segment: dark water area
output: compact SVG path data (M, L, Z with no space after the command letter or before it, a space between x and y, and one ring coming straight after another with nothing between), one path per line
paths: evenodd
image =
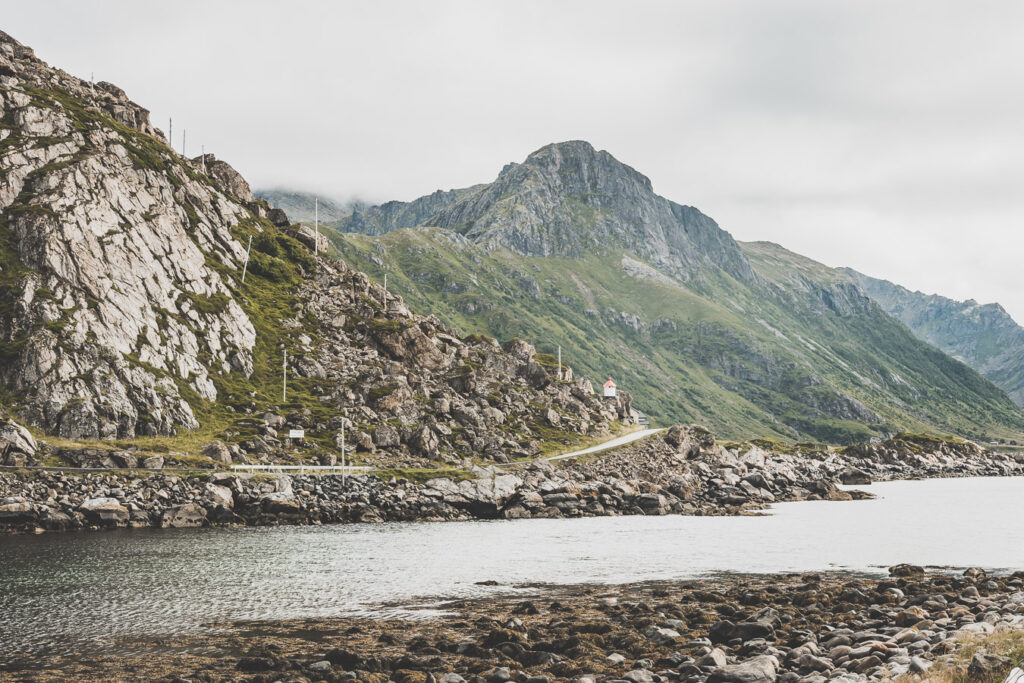
M201 632L205 623L233 620L267 620L332 616L427 616L445 599L482 596L495 591L528 590L523 584L623 583L692 578L719 572L762 573L839 570L878 573L899 562L946 567L980 566L1002 570L1024 569L1024 528L1018 511L1024 496L1024 478L979 478L880 483L865 488L879 497L871 501L786 503L774 506L768 515L755 517L606 517L582 519L253 528L140 530L0 537L0 665L20 658L117 647L123 638ZM498 586L479 586L480 581L498 581Z

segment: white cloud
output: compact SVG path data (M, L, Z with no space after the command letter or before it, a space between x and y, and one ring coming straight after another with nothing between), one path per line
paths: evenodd
M237 166L256 186L287 186L375 200L402 199L493 179L502 166L553 140L586 139L650 176L660 194L704 209L739 239L767 239L832 265L845 265L928 292L1001 303L1024 321L1024 295L1018 284L1024 205L1019 188L1024 180L1024 46L1018 36L1024 5L1008 2L858 2L707 0L682 3L540 2L242 2L0 2L6 30L52 64L79 75L115 82L151 111L159 128L174 115L176 132L187 127L191 153L201 145Z

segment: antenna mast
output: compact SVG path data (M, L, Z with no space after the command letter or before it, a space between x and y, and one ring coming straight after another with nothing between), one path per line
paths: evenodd
M286 393L287 395L287 350L284 350L283 357L283 384L282 393L283 403L287 403Z

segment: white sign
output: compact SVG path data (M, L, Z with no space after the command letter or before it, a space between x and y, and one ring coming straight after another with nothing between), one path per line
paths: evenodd
M291 429L289 432L289 439L302 439L305 435L304 430L300 429Z

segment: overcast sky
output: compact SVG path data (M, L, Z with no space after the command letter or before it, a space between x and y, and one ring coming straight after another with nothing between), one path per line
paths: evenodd
M673 2L262 2L37 2L0 0L1 28L36 50L38 57L76 75L114 82L150 111L158 128L188 129L189 154L198 154L200 145L236 166L257 187L288 187L368 200L411 199L432 191L493 180L501 167L550 142L584 138L649 176L660 195L703 209L739 240L769 240L833 266L845 265L931 293L1003 303L1018 321L1024 321L1024 288L1019 287L1024 233L1024 2L856 2L725 0Z

